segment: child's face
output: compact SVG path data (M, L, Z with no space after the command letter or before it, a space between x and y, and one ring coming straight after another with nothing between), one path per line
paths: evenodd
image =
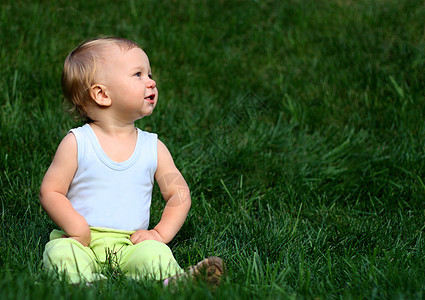
M126 122L131 122L149 115L152 113L156 105L158 97L158 91L156 87L156 82L153 80L148 57L143 50L137 47L127 51L123 51L117 46L111 46L101 69L100 80L105 87L105 91L111 99L110 112L114 113L114 117Z

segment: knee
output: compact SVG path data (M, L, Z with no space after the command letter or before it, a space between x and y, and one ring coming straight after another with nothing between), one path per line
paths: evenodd
M123 271L128 272L128 276L139 276L156 279L158 280L172 276L182 271L175 259L170 248L166 244L152 240L147 240L133 246L133 248L129 254L125 258L123 266Z
M124 260L127 264L136 266L149 265L153 263L157 264L160 262L166 262L175 261L171 249L165 244L157 241L151 240L147 240L133 246L132 245L132 249L127 254Z
M173 255L171 249L165 244L158 241L152 240L148 240L135 245L137 248L135 252L143 253L143 255L147 260L156 258L161 257L173 257Z
M61 264L73 263L77 255L77 253L81 251L79 244L76 240L61 238L57 239L51 241L46 244L44 253L43 254L43 262L46 267L49 267Z

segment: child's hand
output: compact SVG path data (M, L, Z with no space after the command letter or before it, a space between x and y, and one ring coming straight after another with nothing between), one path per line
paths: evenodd
M130 240L134 245L143 241L148 240L154 240L158 241L162 243L166 243L164 241L158 232L154 229L150 230L139 230L132 234L130 238Z

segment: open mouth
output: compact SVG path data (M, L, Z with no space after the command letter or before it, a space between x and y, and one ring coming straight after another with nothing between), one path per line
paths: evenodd
M155 96L155 94L152 94L148 96L143 99L150 101L149 102L153 103Z

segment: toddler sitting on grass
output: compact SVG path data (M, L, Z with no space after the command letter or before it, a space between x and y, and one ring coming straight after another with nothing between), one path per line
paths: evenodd
M225 269L219 257L208 257L185 272L179 266L167 244L171 241L183 225L191 205L190 191L185 180L175 165L168 149L158 138L156 134L143 131L135 127L134 122L152 113L158 101L158 91L152 75L148 58L144 51L133 41L121 38L108 37L95 39L84 42L71 52L66 59L62 75L62 85L65 98L70 101L74 110L87 122L84 126L72 129L61 142L41 185L39 201L49 216L62 230L54 230L51 234L43 255L43 263L46 269L65 273L71 283L90 282L104 278L100 271L110 255L114 253L116 267L132 278L163 280L165 285L179 277L202 279L214 285L218 285ZM166 203L160 222L152 229L148 231L151 199L155 178Z

